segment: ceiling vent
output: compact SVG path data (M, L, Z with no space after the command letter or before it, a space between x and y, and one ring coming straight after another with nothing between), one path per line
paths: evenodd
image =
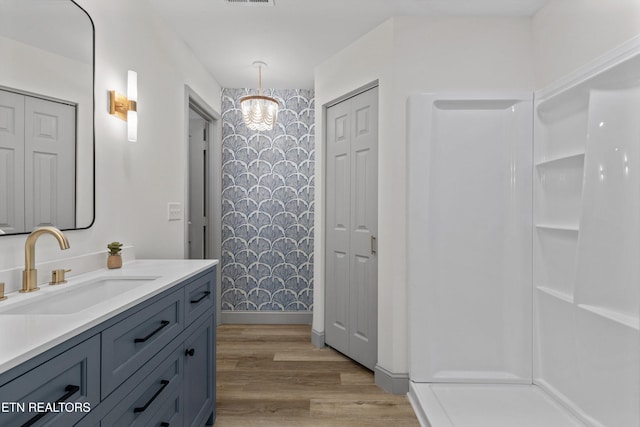
M234 5L249 6L274 6L275 4L275 0L225 0L226 3Z

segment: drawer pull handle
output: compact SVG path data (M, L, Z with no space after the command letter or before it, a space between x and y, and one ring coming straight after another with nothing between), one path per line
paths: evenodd
M143 338L136 338L134 339L134 343L140 343L145 342L164 328L170 324L170 321L164 320L163 320L158 328L151 332L150 334Z
M210 295L210 293L209 291L205 291L201 297L195 300L190 300L191 304L196 304L203 300L204 299L208 296Z
M66 393L54 402L57 403L65 402L67 399L80 390L80 387L75 385L67 385L64 389ZM44 412L40 412L25 423L20 427L28 427L34 424L39 420L48 414L51 411L46 411Z
M194 356L195 352L195 350L196 349L193 348L185 350L185 356Z
M144 406L134 408L134 413L137 413L144 412L160 394L169 383L169 381L167 380L160 380L161 386L151 398Z

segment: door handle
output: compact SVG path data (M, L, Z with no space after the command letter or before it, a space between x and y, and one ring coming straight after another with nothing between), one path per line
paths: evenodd
M136 338L134 339L134 343L140 343L145 342L151 338L153 336L159 332L164 328L170 324L170 321L165 320L161 320L161 325L145 337L143 338Z
M205 291L201 297L195 300L191 300L190 303L192 304L196 304L200 302L208 296L210 295L210 293L209 291Z
M371 235L370 239L371 241L371 254L373 255L377 254L377 239L375 236Z
M145 405L141 407L135 407L133 412L136 413L144 412L153 402L162 392L165 388L170 382L171 381L165 380L161 380L160 382L161 386Z

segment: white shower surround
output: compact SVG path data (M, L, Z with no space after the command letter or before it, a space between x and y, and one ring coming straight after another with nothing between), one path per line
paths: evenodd
M415 119L421 125L411 127L409 153L408 267L410 288L409 312L421 315L409 321L410 352L409 369L412 380L419 382L504 382L531 383L531 324L531 239L532 94L513 93L498 97L492 94L437 94L412 97L409 104L410 120ZM421 341L418 336L429 337Z
M504 192L501 200L489 197L481 207L482 196L496 194L496 187L515 190L517 168L508 169L504 158L515 154L494 151L495 157L471 151L462 161L471 165L464 169L441 155L445 148L450 151L476 128L489 126L486 115L477 121L456 122L442 115L443 99L451 99L451 95L420 95L410 100L408 240L410 397L423 424L435 427L450 426L574 425L629 427L640 425L640 273L640 180L637 167L640 163L640 43L633 41L537 94L534 113L535 143L528 169L533 176L533 189L520 182L520 200L513 199L517 191ZM527 227L533 240L533 255L527 262L533 266L533 280L529 277L530 267L518 274L505 265L532 247L522 235L508 231ZM513 218L519 223L505 222L491 243L478 241L497 220ZM478 171L503 170L503 179L484 191L478 186L492 181ZM487 140L488 147L497 147L508 127L494 119L495 136ZM523 308L531 321L510 322L508 307ZM529 299L533 294L533 314L522 297L522 286L528 286ZM501 258L495 248L501 243L516 250ZM484 263L487 270L475 275L464 273L468 265L479 267ZM528 359L512 349L522 349L534 334ZM533 217L513 215L528 208L533 190ZM529 382L532 386L494 385L506 382ZM497 316L505 322L484 331ZM508 405L522 405L520 413L507 410ZM493 383L490 392L474 382ZM486 399L483 411L476 411L479 399ZM446 212L442 223L433 220L440 212ZM457 234L451 235L456 220L459 224ZM490 294L502 295L491 303ZM467 205L457 203L469 195ZM471 413L479 414L475 419L463 416ZM500 280L488 280L493 273ZM458 99L478 97L461 95ZM545 424L535 423L538 416Z

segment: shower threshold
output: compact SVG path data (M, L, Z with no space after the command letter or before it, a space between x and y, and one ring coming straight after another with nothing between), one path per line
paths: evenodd
M585 427L585 425L552 398L535 385L490 384L410 383L409 398L422 427Z

